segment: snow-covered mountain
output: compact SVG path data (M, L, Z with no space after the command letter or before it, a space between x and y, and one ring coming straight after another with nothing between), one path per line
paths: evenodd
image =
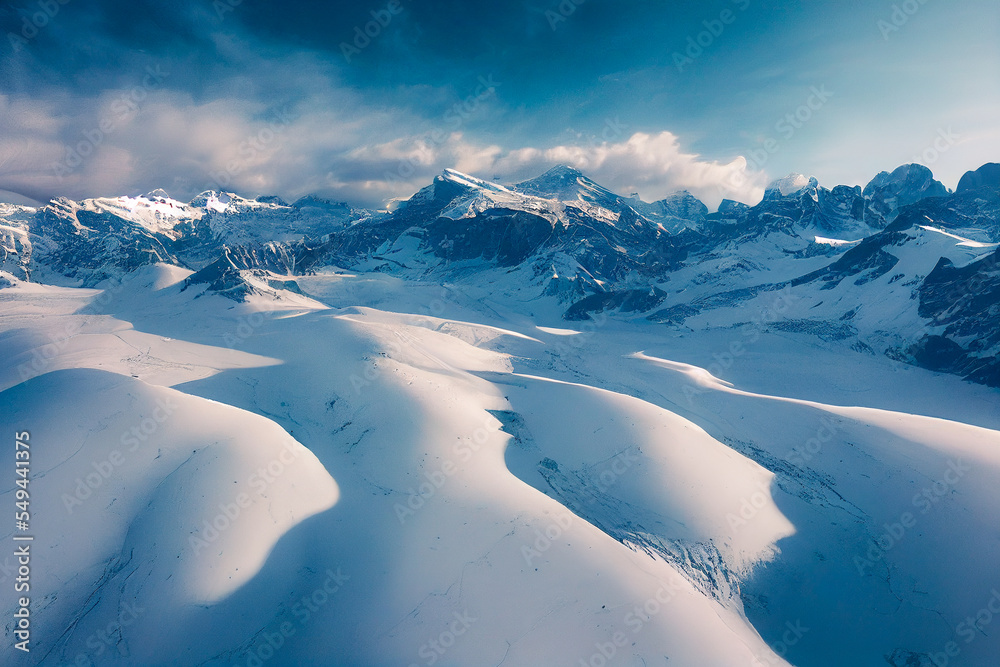
M569 320L587 319L597 312L614 311L676 326L739 321L739 312L786 288L797 300L817 309L777 326L836 332L858 349L992 383L994 347L950 337L939 323L957 316L921 302L922 284L944 258L958 269L984 259L1000 240L998 189L992 164L966 175L958 192L950 194L923 165L906 165L875 176L866 187L823 187L815 180L795 173L768 185L763 201L752 207L726 201L715 214L686 191L653 203L619 196L570 167L557 166L539 177L508 187L449 170L390 213L367 211L310 196L290 205L273 196L249 200L230 193L204 192L188 204L172 200L162 190L143 196L73 202L61 198L38 210L6 204L3 212L4 266L15 278L89 287L152 263L167 263L196 271L188 280L236 298L293 287L297 276L331 267L392 274L402 278L485 285L521 300L555 298ZM963 360L945 364L930 360L925 349L943 336ZM992 329L986 309L960 316L982 332ZM901 310L885 309L887 301L899 302ZM867 309L879 314L867 321Z
M340 203L309 196L290 205L273 196L248 200L230 193L204 192L187 204L172 199L159 189L142 196L92 199L76 202L61 197L38 209L0 203L0 231L4 244L3 267L25 279L34 274L36 281L89 286L160 261L189 268L214 260L224 248L276 242L288 244L328 234L375 214Z
M31 432L34 542L31 655L4 647L3 664L218 665L488 665L877 666L987 665L1000 653L986 613L996 603L1000 493L1000 265L1000 175L992 164L968 174L952 194L921 165L905 165L860 187L832 187L796 174L773 182L755 207L726 200L715 213L685 191L652 203L614 193L567 166L509 186L449 170L391 211L370 211L311 196L295 202L209 191L184 204L157 190L142 196L52 202L39 209L0 203L0 403L7 432ZM0 578L13 579L14 563L0 556ZM16 602L4 597L9 636Z
M826 189L815 180L795 173L768 185L763 201L753 208L726 201L715 214L685 191L652 204L619 196L568 166L555 167L539 177L508 187L449 170L390 213L360 210L311 196L290 205L273 196L249 200L230 193L204 192L188 204L172 200L161 190L142 196L74 202L60 198L37 210L5 204L3 211L3 267L18 279L91 286L150 264L166 263L197 271L187 283L203 283L234 298L294 286L296 276L330 267L387 273L403 278L489 285L521 300L552 297L565 306L566 319L579 320L609 309L679 326L752 306L757 296L788 288L800 302L817 305L795 325L818 331L837 330L857 348L991 382L993 347L949 337L938 323L955 317L922 302L919 308L907 307L885 320L887 300L915 306L924 292L920 286L943 259L960 268L985 258L1000 240L998 192L993 164L968 174L957 193L949 193L924 166L908 165L876 175L865 188L842 186ZM971 359L950 364L931 362L924 350L941 335ZM983 332L993 327L984 309L962 317ZM868 327L857 328L869 309L881 313ZM498 282L498 271L513 277ZM846 285L843 297L835 288Z

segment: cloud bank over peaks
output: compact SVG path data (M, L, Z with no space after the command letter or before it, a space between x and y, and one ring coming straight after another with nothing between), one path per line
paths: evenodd
M352 150L347 156L358 172L372 176L356 182L344 182L343 186L367 200L409 196L447 167L487 179L514 182L537 176L557 164L572 166L603 185L623 195L638 193L645 201L654 201L680 190L688 190L714 209L724 197L754 204L761 200L767 180L765 174L748 171L746 160L741 157L727 163L703 160L699 155L683 151L677 136L667 130L656 133L637 132L619 141L569 143L546 147L523 147L507 150L496 144L482 144L466 138L462 133L431 133L418 137L401 138Z
M447 168L509 183L537 176L556 164L568 164L625 196L636 192L649 202L686 188L713 208L724 197L750 202L760 201L766 179L749 173L742 157L726 164L683 151L679 138L671 132L638 132L609 141L581 139L556 145L509 148L471 138L464 130L440 127L416 135L400 133L399 128L428 126L426 121L405 112L372 108L344 89L331 88L285 105L223 97L200 103L187 94L161 87L153 76L148 84L74 100L74 114L61 113L70 99L37 101L20 97L0 96L0 131L7 139L0 143L0 188L43 202L58 195L74 198L134 194L162 187L178 199L188 199L207 189L226 190L248 195L275 194L290 199L314 193L370 207L381 207L394 198L407 198ZM394 138L373 144L371 136Z

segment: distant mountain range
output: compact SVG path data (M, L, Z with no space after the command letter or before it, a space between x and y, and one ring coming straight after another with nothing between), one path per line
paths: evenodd
M390 212L354 208L345 203L310 196L290 204L274 196L246 199L230 193L206 191L187 204L172 199L160 189L138 197L99 198L77 202L59 197L40 209L0 203L0 279L5 285L23 281L90 287L156 262L191 269L187 283L240 301L252 293L273 295L299 290L295 276L338 270L381 272L413 281L479 285L523 305L546 299L561 305L566 320L586 320L601 312L681 330L735 326L757 320L780 304L781 315L766 317L766 327L808 333L825 340L844 341L860 353L881 355L1000 387L1000 249L1000 164L988 164L965 175L952 193L923 166L912 164L878 174L866 187L823 187L814 179L794 174L771 183L756 207L725 200L714 214L690 193L681 192L652 203L614 193L572 168L560 165L529 181L505 186L449 170Z

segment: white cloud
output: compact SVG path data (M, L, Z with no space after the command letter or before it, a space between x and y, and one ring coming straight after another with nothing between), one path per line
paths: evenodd
M596 181L615 191L626 195L636 192L645 200L652 201L682 189L688 190L711 206L717 206L723 197L756 203L763 195L763 176L746 172L746 161L740 158L728 163L704 160L699 155L683 152L677 135L664 131L656 134L636 133L622 142L591 145L565 145L542 149L522 149L499 159L499 170L521 173L540 171L554 163L568 164L582 171Z
M568 164L622 195L638 192L648 202L685 188L714 208L724 196L753 203L762 197L763 176L747 174L743 159L720 164L682 150L678 137L670 132L638 133L618 141L580 142L554 146L507 148L474 140L463 132L465 121L439 119L440 130L408 135L404 128L427 127L429 122L404 111L368 108L352 92L316 83L321 77L313 76L312 96L285 107L232 98L196 103L188 94L149 88L135 105L121 105L129 90L105 91L92 97L41 101L0 97L0 188L40 200L60 195L76 198L140 193L160 186L178 198L191 197L205 189L227 189L245 194L277 194L290 200L314 192L369 206L378 206L393 198L407 198L447 167L508 182L534 177L556 164ZM386 137L385 141L371 142L372 137Z
M192 197L205 189L227 189L248 195L276 194L290 200L312 192L367 206L379 206L391 199L409 197L447 167L508 183L533 177L558 163L570 164L620 194L637 193L652 201L685 188L713 207L724 197L753 202L762 196L763 177L746 174L743 159L721 164L682 150L678 137L670 132L623 134L619 128L597 141L582 136L558 145L500 145L475 138L473 126L504 126L503 85L483 76L476 88L459 93L425 86L401 96L415 109L452 107L436 117L367 99L363 93L346 84L324 58L306 51L265 58L240 39L215 35L215 44L231 63L208 78L202 98L181 91L185 69L168 60L117 78L120 87L87 93L49 90L39 98L0 95L0 189L43 201L58 195L73 198L135 194L161 187L180 199Z
M636 192L649 202L686 188L713 208L725 197L755 204L763 196L764 174L747 172L745 159L739 158L728 163L702 160L698 155L684 152L676 135L665 131L656 134L636 133L621 142L567 144L544 148L524 147L506 151L495 145L481 145L466 139L460 132L411 138L397 138L387 142L355 149L346 157L365 172L376 176L355 184L372 193L382 193L385 198L407 196L430 181L436 174L449 167L488 179L498 177L507 182L530 178L557 164L567 164L580 170L596 181L617 192L627 195Z

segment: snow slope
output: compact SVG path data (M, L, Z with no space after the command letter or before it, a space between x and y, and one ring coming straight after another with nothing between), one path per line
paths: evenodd
M497 387L471 372L509 372L505 357L461 341L471 327L457 337L350 309L341 313L316 309L295 317L267 318L243 343L259 364L173 385L197 398L145 384L145 376L160 376L159 362L128 360L98 336L85 365L114 370L55 370L6 390L3 399L16 423L60 424L63 430L37 429L32 438L63 443L65 455L39 464L61 470L35 479L35 492L51 497L62 523L48 528L60 564L52 576L81 583L73 591L43 587L47 603L39 612L39 652L58 662L87 651L87 639L120 611L123 599L155 611L124 627L102 658L156 664L172 644L185 647L182 662L232 662L268 624L295 623L299 631L281 654L282 664L423 664L428 640L441 633L454 613L475 619L468 639L449 650L448 664L502 661L557 664L572 650L586 660L618 631L629 633L628 645L612 647L623 655L670 655L683 662L727 665L771 654L731 601L721 601L692 584L667 562L630 549L507 472L503 453L509 438L489 411L510 408ZM295 486L258 505L266 515L237 523L195 557L188 542L203 517L217 514L240 485L261 458L280 456L283 433L273 422L223 405L222 400L272 418L313 450L325 471L312 464L279 479ZM147 446L71 515L57 503L63 489L72 494L73 481L108 456L129 423L140 423L155 401L168 399L179 406ZM126 287L107 307L146 311L137 326L154 328L166 342L149 357L184 357L200 344L176 340L176 299L190 299L175 286L159 289L162 304L133 302ZM320 624L303 623L281 602L308 596L337 567L348 577ZM89 536L93 556L78 560L65 559L65 548L110 510L121 516ZM57 390L79 398L65 405L68 414L88 415L82 422L45 409L43 399ZM659 498L644 499L677 516L703 511L676 495ZM712 455L765 481L768 475L716 444ZM704 464L675 474L706 485ZM282 351L280 367L261 351L271 346ZM767 547L757 540L745 556L751 562ZM97 589L103 602L90 606L79 603ZM692 426L668 419L662 428L688 431ZM293 526L317 511L306 532ZM648 602L650 616L627 615ZM16 286L3 295L20 307ZM171 581L170 596L151 585ZM273 522L280 539L259 529ZM415 491L430 481L434 492ZM48 628L70 628L61 636Z
M664 336L662 325L606 319L568 327L555 300L537 302L531 311L499 292L338 271L301 278L302 293L252 294L238 304L196 285L181 289L190 272L161 265L136 272L101 291L19 283L0 291L0 396L6 429L31 430L33 443L52 443L34 462L38 543L34 648L29 661L5 646L7 664L65 664L84 654L99 664L550 665L828 665L921 665L956 641L955 665L982 665L1000 650L987 624L969 636L961 623L988 603L1000 546L994 520L1000 486L1000 430L995 390L872 357L789 331L722 327ZM877 542L907 511L916 521L885 550ZM103 479L78 506L64 501L90 473ZM127 439L135 426L143 438L133 452Z
M991 664L1000 653L995 627L1000 428L997 399L998 201L988 168L959 193L948 193L924 166L905 165L861 187L826 188L797 174L774 183L757 207L725 203L716 214L685 192L651 204L615 194L566 166L509 187L450 170L391 212L366 212L313 196L294 203L208 191L185 205L156 190L143 196L0 207L0 407L4 430L32 433L34 517L33 652L2 648L3 664L324 665L841 665L912 667ZM14 486L0 486L1 502L13 502ZM0 556L0 579L16 570Z

